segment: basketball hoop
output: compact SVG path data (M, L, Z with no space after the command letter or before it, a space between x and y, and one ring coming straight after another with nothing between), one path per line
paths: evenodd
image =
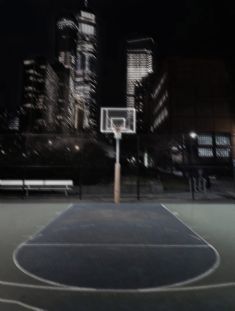
M116 141L116 161L115 165L114 188L114 202L119 204L120 200L120 180L121 176L120 155L120 141L122 137L122 133L130 134L134 134L136 131L136 110L133 108L101 108L100 129L101 133L113 133Z

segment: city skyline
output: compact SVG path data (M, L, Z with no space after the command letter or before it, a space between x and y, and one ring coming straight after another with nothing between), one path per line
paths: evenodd
M97 44L96 29L96 16L86 8L79 11L75 14L63 15L56 20L56 40L55 45L56 53L54 59L50 60L42 56L34 57L29 57L23 60L22 95L21 101L14 120L8 118L9 111L1 113L3 119L7 119L5 129L18 131L19 130L24 133L54 132L61 133L87 130L91 132L96 132L98 125L98 110L96 98L97 72L96 48ZM19 127L17 128L16 120L18 121ZM4 125L0 127L4 130Z
M89 1L89 6L97 12L99 21L101 65L100 71L101 83L98 90L99 101L107 105L123 105L125 101L125 48L125 41L132 36L152 36L155 40L158 48L158 52L161 57L168 54L176 54L181 55L194 54L199 56L216 57L223 57L228 61L230 71L233 71L233 61L229 59L234 48L230 36L234 21L233 17L234 12L233 7L227 7L225 3L211 6L207 1L202 3L193 1L189 4L185 2L174 4L169 2L157 4L156 9L153 10L155 1L144 2L139 0L122 2L113 2L102 0L98 1ZM0 52L2 73L0 80L0 99L12 112L19 103L20 90L19 81L21 77L21 60L29 56L41 55L52 60L55 54L54 44L55 40L54 34L55 27L54 23L59 14L66 12L76 12L81 8L82 2L68 1L57 1L55 5L52 1L36 1L24 0L23 4L1 1L1 32L5 48ZM15 7L14 13L10 8L9 3Z

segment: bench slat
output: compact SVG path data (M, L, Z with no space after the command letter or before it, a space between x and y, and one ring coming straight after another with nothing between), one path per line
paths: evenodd
M23 180L1 180L1 186L23 186Z
M42 180L24 180L24 185L27 186L42 186L44 185L44 181Z
M45 180L45 186L73 186L73 181L71 180Z

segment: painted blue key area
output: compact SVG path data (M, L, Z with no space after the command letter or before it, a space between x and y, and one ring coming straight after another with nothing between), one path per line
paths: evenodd
M118 206L111 204L82 204L74 206L56 219L32 239L20 247L16 254L16 260L21 269L32 276L49 282L58 283L65 286L73 286L85 288L108 289L138 289L153 288L161 286L169 286L190 281L202 277L212 271L218 263L218 255L215 250L167 210L159 204L122 204Z

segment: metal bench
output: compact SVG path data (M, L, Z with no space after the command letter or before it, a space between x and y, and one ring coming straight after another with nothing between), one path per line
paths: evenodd
M23 192L24 188L24 184L23 180L0 180L0 189L5 190L22 190Z
M29 191L50 191L54 190L59 191L64 191L65 195L68 196L68 191L73 189L73 181L71 180L24 180L24 188L26 192L26 196L30 195L29 194Z
M59 191L64 191L65 195L68 196L68 191L73 189L73 181L71 180L0 180L0 189L5 190L18 190L25 191L27 197L29 195L29 191L45 191L43 190L50 191L54 190Z

